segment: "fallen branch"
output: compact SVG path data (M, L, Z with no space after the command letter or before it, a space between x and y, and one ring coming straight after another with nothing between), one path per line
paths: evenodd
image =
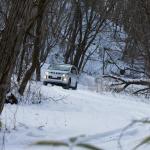
M133 94L138 94L140 92L146 91L150 90L149 86L148 88L141 89L134 92Z
M118 81L120 83L112 84L112 86L116 86L123 85L123 87L117 92L120 92L126 89L129 85L134 85L132 84L136 85L139 85L148 86L148 88L142 89L135 92L133 93L138 94L136 93L143 91L141 90L146 90L150 89L150 79L128 79L116 76L108 75L104 75L103 78L111 78Z

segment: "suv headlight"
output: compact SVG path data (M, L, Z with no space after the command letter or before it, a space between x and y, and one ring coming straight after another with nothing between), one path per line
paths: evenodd
M45 75L48 76L49 74L48 70L46 73L45 71Z
M68 77L68 75L67 74L63 74L62 77Z
M65 81L67 81L69 78L68 74L63 74L62 76L62 80Z
M48 79L49 73L50 72L46 71L44 77L46 79Z

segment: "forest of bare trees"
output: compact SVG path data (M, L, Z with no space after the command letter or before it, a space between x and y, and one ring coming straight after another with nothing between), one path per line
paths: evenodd
M87 54L90 50L90 46L95 42L110 22L115 29L113 32L114 36L114 40L123 40L125 45L121 52L122 56L121 60L128 64L132 64L133 68L127 68L136 71L136 63L141 64L137 71L144 74L145 78L149 78L150 74L150 2L147 0L93 0L12 0L0 0L0 74L0 115L3 110L6 94L10 89L11 85L11 79L12 75L15 75L19 94L23 95L28 82L34 74L36 80L40 82L41 74L41 67L51 53L52 49L58 46L63 47L63 62L73 64L82 72L87 61L88 55L92 55L92 52ZM124 40L122 37L117 37L117 33L122 31L122 28L127 36ZM145 84L149 86L148 80ZM96 45L100 45L97 41ZM142 85L142 81L138 83Z

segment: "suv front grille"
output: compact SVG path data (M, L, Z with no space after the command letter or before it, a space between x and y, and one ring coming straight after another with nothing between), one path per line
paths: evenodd
M63 73L55 72L51 72L49 73L54 74L61 75Z
M49 76L49 79L54 79L61 80L61 77L55 77Z

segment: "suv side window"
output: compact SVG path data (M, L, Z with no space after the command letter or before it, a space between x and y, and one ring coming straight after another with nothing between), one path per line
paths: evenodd
M71 73L76 74L77 74L77 72L75 68L73 67L72 66Z

